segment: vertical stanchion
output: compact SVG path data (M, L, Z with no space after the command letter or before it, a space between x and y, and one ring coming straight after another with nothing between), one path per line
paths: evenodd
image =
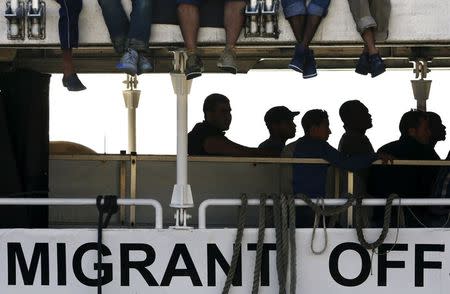
M137 181L137 157L136 152L131 152L130 161L130 198L132 199L136 199ZM135 226L136 220L136 214L135 216L136 207L134 206L130 206L130 224L132 227Z
M348 193L353 195L354 191L354 176L353 172L348 172ZM347 211L347 226L348 228L352 228L353 226L353 206L350 206Z
M182 52L174 52L174 70L171 74L171 78L174 91L177 96L177 162L176 183L173 190L171 203L170 206L177 209L175 216L176 223L173 228L182 229L187 228L187 214L186 209L193 207L193 201L191 188L188 182L187 134L188 97L192 82L191 80L187 80L184 73L185 61L185 54Z
M126 193L126 161L121 159L120 162L120 178L119 191L120 197L121 199L125 199ZM125 224L125 206L120 206L119 215L120 224L123 225ZM120 153L121 155L125 155L127 151L121 151Z

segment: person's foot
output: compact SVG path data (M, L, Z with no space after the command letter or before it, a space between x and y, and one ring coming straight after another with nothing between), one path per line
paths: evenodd
M371 77L374 78L379 75L385 72L387 70L386 69L385 65L380 55L378 54L374 54L369 56L370 69Z
M313 50L308 50L306 54L305 55L305 59L303 71L303 78L305 79L312 78L316 76L317 76L317 67L315 59Z
M79 79L76 73L75 73L68 75L64 75L62 80L63 86L67 88L69 92L70 91L81 91L86 89L86 88Z
M217 65L221 70L234 74L236 74L238 70L237 65L235 60L236 56L235 50L230 48L225 48L217 63Z
M203 69L203 63L199 56L197 54L193 53L188 53L186 63L186 67L185 71L186 79L189 80L193 79L202 75Z
M360 56L355 69L355 72L362 75L366 75L370 72L370 68L369 55L367 52L363 52Z
M303 73L305 62L305 58L306 48L299 44L298 43L295 47L295 50L294 55L291 61L288 66L289 68L301 73Z
M139 53L138 56L139 56L138 60L137 73L139 75L145 73L149 73L153 71L153 68L149 60L141 53Z
M116 68L120 71L133 76L137 74L138 70L138 64L139 56L137 51L129 48L122 57L119 62L116 66Z

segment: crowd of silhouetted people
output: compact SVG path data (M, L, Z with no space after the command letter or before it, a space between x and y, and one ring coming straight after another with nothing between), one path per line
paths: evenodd
M331 133L327 112L319 109L308 110L300 120L304 131L304 136L286 146L287 140L295 137L296 129L294 118L301 112L289 110L286 106L276 106L266 112L264 120L270 136L256 148L244 146L228 139L225 134L231 124L231 108L229 99L222 94L211 94L205 99L203 107L204 121L197 123L188 135L188 155L205 156L225 156L317 158L326 160L329 164L295 164L283 165L281 176L283 193L294 194L303 194L312 198L332 196L327 192L327 181L330 166L355 173L355 183L353 193L365 197L383 198L393 194L409 198L450 197L450 171L448 167L401 165L389 165L395 160L441 160L434 149L438 141L445 141L446 129L437 113L410 110L401 117L399 125L400 139L383 145L376 153L365 132L373 126L371 116L366 106L358 100L347 101L340 107L339 112L345 131L339 143L338 149L331 146L327 141ZM444 207L427 208L423 207L407 208L400 225L415 227L423 225L428 226L444 225L448 217L449 210ZM380 226L385 210L376 208L367 212L367 225ZM372 165L373 162L380 159L384 165ZM306 209L301 215L309 215Z

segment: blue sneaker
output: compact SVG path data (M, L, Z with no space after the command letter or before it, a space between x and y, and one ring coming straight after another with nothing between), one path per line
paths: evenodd
M120 71L133 76L137 74L138 70L137 65L138 67L138 63L139 57L138 52L134 50L129 48L122 57L119 62L116 66L116 68Z
M385 72L386 70L385 64L384 63L380 55L378 54L374 54L369 56L370 68L371 77L374 78L379 75Z
M139 56L138 63L138 67L137 74L139 75L145 73L149 73L153 71L153 68L150 62L144 55L140 53Z
M305 79L312 78L316 76L317 76L317 67L315 59L313 50L308 50L308 51L305 55L305 60L303 72L303 78Z
M361 54L356 66L355 71L357 73L363 75L367 75L370 71L369 53L365 52Z
M305 62L305 48L303 47L298 44L295 46L295 50L294 55L291 61L288 66L291 69L296 71L300 73L303 73Z

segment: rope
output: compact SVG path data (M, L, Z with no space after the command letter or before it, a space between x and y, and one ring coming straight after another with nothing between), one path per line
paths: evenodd
M296 212L295 201L291 194L287 196L289 215L289 229L290 251L291 255L290 258L290 293L295 294L296 292L297 277L296 264L297 266L296 259L297 259L296 252Z
M353 203L356 199L355 211L356 219L356 229L358 240L362 246L366 249L374 251L385 241L389 229L392 209L392 203L394 199L399 198L398 194L391 194L387 199L384 213L383 228L379 237L375 242L369 243L365 238L363 230L362 203L363 198L359 196L355 196L351 194L348 194L346 203L340 206L329 208L325 208L323 198L321 206L318 199L316 205L308 196L301 194L295 195L304 201L316 213L311 243L311 249L314 254L320 254L326 251L328 240L325 217L337 215L347 210ZM319 251L316 251L313 246L319 216L322 216L323 226L324 224L325 244L323 249ZM400 220L401 206L400 204L397 223L399 226ZM399 230L397 230L397 239Z
M265 211L267 196L266 194L262 194L260 198L259 213L259 218L258 237L255 262L254 273L252 292L252 294L257 294L259 289L259 285L261 270L261 266L263 249L263 245L265 234Z
M97 273L97 293L100 294L102 293L102 278L101 276L103 267L102 264L102 256L101 252L102 246L102 229L107 227L111 218L111 216L117 212L119 208L117 204L117 196L112 196L108 195L108 196L99 195L96 199L96 205L99 213L98 222L98 230L97 253L98 264ZM103 219L104 213L107 213L106 217L107 218Z
M362 198L358 197L356 200L355 212L356 218L356 229L358 240L363 247L369 250L373 251L378 248L381 244L383 244L386 238L389 229L391 217L392 208L392 204L393 200L400 197L396 194L392 194L387 198L384 214L383 227L379 237L377 240L371 243L367 242L364 235L362 223L363 222L363 218L361 213L362 209ZM400 212L401 206L399 206L398 219L397 224L399 228Z
M228 294L233 281L238 261L241 250L243 233L244 229L247 210L247 198L246 194L241 194L241 205L239 211L239 218L236 238L235 241L235 245L233 251L232 259L231 261L230 268L227 274L227 278L223 289L222 294Z
M296 264L296 243L295 234L296 230L295 217L295 202L293 196L273 195L274 205L274 219L276 235L277 261L277 268L279 287L279 293L282 294L286 293L287 283L287 277L288 267L289 265L290 277L290 286L289 293L294 294L296 293L296 281L297 277Z
M328 235L327 230L326 219L324 215L320 215L316 212L313 228L310 246L312 253L316 255L320 255L325 252L328 246ZM320 217L322 217L322 221L324 230L324 239L325 239L323 248L322 249L318 251L314 249L314 243L316 231L318 224L320 220ZM317 202L316 206L320 200L323 211L325 208L325 203L323 198L317 198Z
M281 208L282 208L280 196L276 194L272 196L274 202L273 211L274 222L276 235L276 249L277 247L276 256L276 264L278 276L279 293L286 293L286 275L284 263L285 261L282 250L281 251L283 241L282 241L284 233L281 228Z

